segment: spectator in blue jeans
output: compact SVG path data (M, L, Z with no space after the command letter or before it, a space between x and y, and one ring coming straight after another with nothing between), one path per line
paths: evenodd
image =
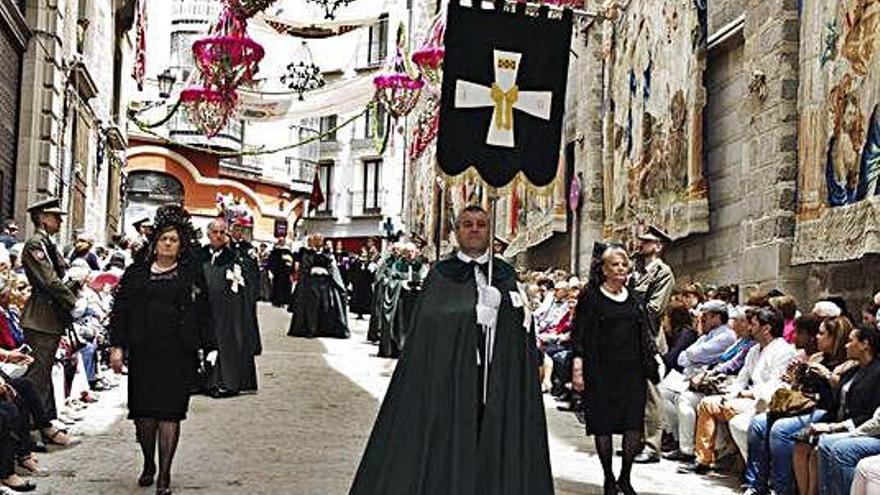
M825 435L820 439L818 447L820 484L819 486L820 494L837 495L849 495L856 466L861 459L880 454L880 438L869 436L856 436L852 431Z
M793 492L792 457L797 433L826 417L827 411L835 410L834 390L836 379L832 371L845 360L845 345L852 327L848 320L842 317L828 319L823 322L813 315L803 315L795 321L795 338L799 343L812 339L818 352L806 358L794 361L783 379L790 384L792 389L814 396L818 396L816 407L797 416L784 417L771 413L762 413L752 418L748 432L748 458L745 474L746 494L767 494L770 485L776 493L787 494ZM813 345L801 345L803 349Z
M793 459L799 489L801 493L838 494L848 494L854 470L849 471L838 469L837 461L847 458L847 442L835 446L842 438L851 436L854 431L872 418L873 414L880 405L880 361L877 357L880 346L880 333L876 328L864 327L852 331L846 347L848 358L856 360L858 365L840 376L839 403L834 422L813 423L807 430L811 439L810 444L819 444L815 451L811 446L800 443L796 446ZM833 435L837 433L846 433L843 435Z

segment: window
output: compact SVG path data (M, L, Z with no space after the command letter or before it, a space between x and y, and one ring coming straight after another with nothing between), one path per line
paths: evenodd
M364 160L363 187L364 200L363 203L363 213L379 213L381 210L380 185L382 159Z
M318 168L319 184L320 182L321 191L324 197L324 203L317 207L317 212L328 214L332 211L332 196L333 196L331 187L332 183L333 161L324 161L319 163Z
M369 36L367 48L367 65L379 65L384 61L387 55L388 35L388 18L387 14L381 15L377 24L370 26L369 31Z
M319 130L321 135L320 142L336 142L336 133L335 129L337 125L337 115L332 115L321 117Z
M379 104L367 108L365 115L365 132L364 136L366 139L370 139L383 136L386 122L386 111L383 105Z
M192 31L180 31L171 33L171 66L181 71L177 76L179 81L183 81L187 80L195 65L192 46L195 41L205 35Z

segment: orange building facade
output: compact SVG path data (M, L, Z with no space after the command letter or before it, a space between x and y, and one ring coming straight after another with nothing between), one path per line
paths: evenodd
M134 235L133 222L152 215L161 204L178 201L192 214L194 224L205 232L207 223L221 214L217 199L218 194L231 195L238 201L243 200L253 214L253 240L271 243L280 229L293 224L295 204L301 200L290 186L253 177L246 177L225 172L217 155L188 149L132 139L127 152L124 225L126 235Z

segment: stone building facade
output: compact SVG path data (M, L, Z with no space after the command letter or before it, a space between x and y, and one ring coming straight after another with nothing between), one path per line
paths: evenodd
M841 294L854 303L864 301L866 296L880 289L880 267L876 253L840 263L792 262L799 216L799 174L807 136L799 135L799 112L805 85L812 83L806 60L819 48L802 44L805 30L817 28L801 21L808 3L795 0L715 0L697 3L706 6L704 24L706 41L704 78L705 100L702 123L702 165L708 191L708 231L685 235L669 245L665 257L676 273L678 280L720 285L737 284L742 298L756 289L779 288L808 303L828 293ZM594 241L605 239L609 232L606 208L606 163L608 106L605 98L607 59L602 15L595 18L583 17L575 22L562 149L570 149L575 173L581 182L581 205L569 219L569 234L557 244L571 252L569 268L583 273L589 262ZM605 14L609 0L585 0L584 10ZM422 199L411 199L410 209L417 208Z
M66 242L79 230L100 243L119 231L122 171L124 161L125 135L122 130L126 99L123 82L129 75L133 42L130 36L135 17L136 0L97 1L93 0L35 2L29 1L18 2L33 34L22 61L14 194L14 217L17 222L31 230L26 212L27 205L48 196L58 196L69 215L61 231L61 239Z
M705 76L706 100L703 137L710 212L709 232L693 234L670 244L665 256L680 280L716 284L738 284L743 297L756 288L779 288L807 302L830 293L841 294L854 302L864 301L866 296L880 289L877 256L869 254L862 259L843 263L792 263L798 204L799 137L798 129L799 87L809 75L801 72L801 38L803 26L800 21L801 3L794 0L719 0L707 2L708 51ZM602 239L603 197L602 166L596 150L602 150L601 121L601 80L601 39L592 27L600 23L596 20L587 31L587 46L579 54L572 88L578 95L575 130L578 135L577 164L584 177L584 206L580 213L579 265L587 266L594 240Z
M24 14L21 8L23 4L9 0L0 2L0 60L0 121L0 219L12 218L14 206L13 198L16 163L16 151L18 144L18 119L21 94L21 75L22 61L31 33L24 18Z

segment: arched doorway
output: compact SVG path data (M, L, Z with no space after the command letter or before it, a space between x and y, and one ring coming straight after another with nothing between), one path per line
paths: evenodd
M163 204L172 203L184 204L184 188L181 182L170 174L153 171L133 171L128 174L125 185L126 203L124 216L125 222L124 230L127 235L134 235L135 233L132 223L146 217L153 217L157 208Z

